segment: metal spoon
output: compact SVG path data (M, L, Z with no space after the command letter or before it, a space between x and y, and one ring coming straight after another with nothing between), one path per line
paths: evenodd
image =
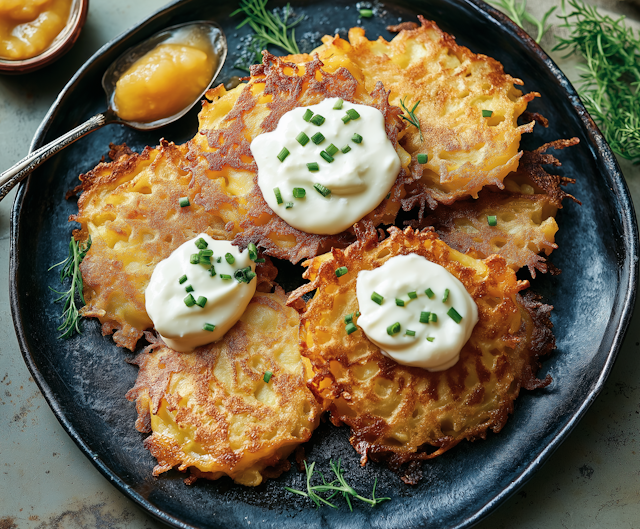
M9 169L0 175L0 201L4 198L13 188L36 168L56 153L85 135L108 124L115 123L123 124L138 130L152 130L168 124L182 117L202 98L221 70L227 55L227 40L222 30L215 22L205 21L197 21L170 27L154 35L140 44L131 48L114 61L102 77L102 84L107 96L107 110L90 118L85 122L62 136L33 152ZM197 98L183 109L171 116L147 123L126 121L118 117L113 102L116 83L132 64L158 45L174 37L179 31L193 30L201 32L210 39L212 47L218 61L208 85Z

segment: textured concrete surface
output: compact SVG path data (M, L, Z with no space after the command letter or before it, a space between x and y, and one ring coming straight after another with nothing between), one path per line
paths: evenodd
M93 467L59 425L30 376L20 354L12 324L8 297L9 215L14 192L0 204L0 529L155 528L159 525L118 492ZM540 471L519 492L479 525L481 529L593 528L640 529L640 316L637 310L616 364L604 390L580 424ZM92 0L86 28L74 49L61 61L41 72L20 77L0 77L0 169L5 169L27 154L29 143L44 114L68 78L102 44L164 4L163 0ZM636 0L619 1L591 0L612 13L626 14L636 29L640 27L640 3ZM640 167L620 161L636 205L640 203ZM575 62L552 55L571 79L576 79ZM529 4L532 12L539 16L557 1L540 0ZM553 34L547 34L541 43L548 51L554 46Z

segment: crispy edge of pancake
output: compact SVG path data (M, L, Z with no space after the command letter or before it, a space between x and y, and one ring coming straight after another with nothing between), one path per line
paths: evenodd
M373 239L362 240L343 251L337 250L306 263L308 269L304 274L313 281L292 294L290 304L312 289L317 289L302 318L301 333L304 354L312 361L316 375L311 383L312 389L328 403L334 425L347 424L353 429L350 441L365 463L368 458L386 462L398 471L403 464L437 457L464 439L474 440L485 437L488 429L498 432L504 425L521 388L534 389L550 384L550 376L541 382L535 376L540 364L539 359L555 347L549 316L550 306L541 304L532 293L518 294L529 283L517 280L502 258L494 255L483 261L472 259L449 248L431 231L414 232L410 227L403 232L391 227L389 238L379 243ZM403 366L383 356L361 331L349 335L335 328L343 325L344 314L356 312L355 282L358 270L378 267L392 255L416 253L446 267L463 282L479 307L479 321L457 364L446 371L431 373L422 369ZM381 415L391 403L397 405L396 424ZM406 483L416 483L416 469L410 465L404 476ZM338 279L335 275L335 269L345 265L350 272ZM421 420L431 403L431 417ZM468 416L478 406L477 416ZM442 394L448 401L439 403ZM384 410L376 414L374 407Z

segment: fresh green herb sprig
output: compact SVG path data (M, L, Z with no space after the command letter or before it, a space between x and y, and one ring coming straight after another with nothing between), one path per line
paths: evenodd
M502 0L487 0L493 5L501 9L519 26L524 29L523 22L527 22L533 25L537 30L537 35L534 42L539 43L550 26L547 22L548 18L555 10L557 6L551 7L543 16L541 20L537 19L526 10L527 6L527 0Z
M407 115L402 114L400 117L418 129L421 142L425 141L424 140L420 125L419 118L415 115L415 111L420 103L420 101L416 102L410 110L405 103L406 97L400 101L401 106L403 110Z
M367 498L358 494L356 490L347 483L344 477L344 471L340 465L341 463L339 459L337 464L330 460L330 466L336 477L333 481L327 483L322 473L314 470L315 466L315 462L309 465L304 461L306 477L307 492L302 491L288 487L283 487L288 491L309 498L315 503L318 509L323 503L337 510L337 506L329 501L338 494L342 494L348 504L350 511L353 511L351 500L356 499L364 502L373 507L378 504L391 499L390 497L375 498L375 491L377 483L377 477L374 482L371 498ZM312 485L311 481L315 473L322 479L322 485ZM327 492L332 493L327 497L323 497L319 495Z
M568 4L573 10L558 17L565 21L562 26L571 32L567 38L558 38L558 43L554 50L568 50L568 55L575 54L581 56L586 63L578 67L582 71L578 91L588 111L598 124L614 152L624 158L632 161L636 164L640 163L640 33L634 34L633 29L626 26L623 16L616 19L600 14L597 9L578 0L569 0Z
M256 45L263 49L270 45L276 46L291 54L296 54L300 53L295 37L295 31L294 27L302 21L303 15L294 19L290 18L293 13L289 4L285 6L281 16L276 12L266 10L267 0L240 0L239 7L230 16L244 14L246 18L237 26L237 30L248 23L255 33L252 44ZM261 62L259 51L255 62Z
M87 253L91 245L91 237L84 243L77 243L72 235L69 245L69 253L67 258L49 268L51 270L58 267L62 267L60 271L60 280L63 284L66 278L71 278L71 284L68 290L64 291L59 291L50 287L52 291L60 295L53 302L64 302L63 311L61 315L62 323L56 330L63 331L59 338L69 338L75 333L81 333L79 309L76 304L76 294L84 306L85 302L83 292L83 283L82 276L79 269L80 264Z

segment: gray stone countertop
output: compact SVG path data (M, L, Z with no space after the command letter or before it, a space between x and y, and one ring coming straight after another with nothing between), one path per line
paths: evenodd
M160 525L117 491L93 466L63 430L44 400L22 360L11 318L8 291L10 212L15 190L0 205L0 529L27 528L55 529L78 528L156 528ZM636 529L640 528L640 361L640 311L636 311L615 366L601 394L577 427L548 461L521 490L477 526L482 529L595 528ZM86 25L76 46L60 61L39 72L19 77L0 76L0 170L6 169L23 157L40 122L64 84L90 55L103 44L163 5L164 0L92 0ZM614 14L625 14L636 29L640 27L640 0L589 0ZM640 168L620 159L634 202L640 205ZM575 64L551 53L570 79L577 79ZM558 1L540 0L529 4L531 11L539 16ZM548 51L554 46L553 32L543 38L542 45ZM559 20L552 15L550 22L557 26Z

